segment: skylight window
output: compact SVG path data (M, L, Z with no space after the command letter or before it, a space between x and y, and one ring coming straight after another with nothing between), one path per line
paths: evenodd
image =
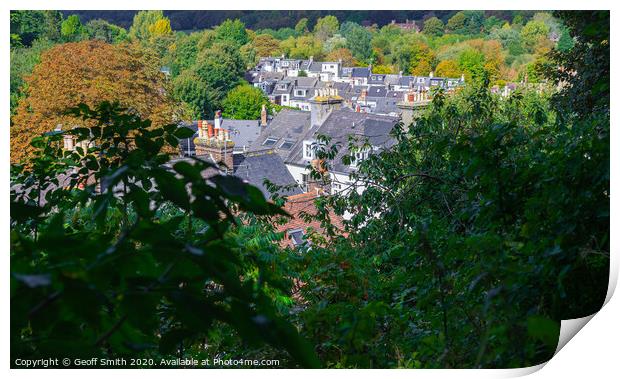
M262 145L265 146L271 146L275 145L275 144L278 140L279 139L271 138L267 138L263 143Z
M280 149L287 150L288 150L293 146L293 142L291 141L285 141L280 145Z

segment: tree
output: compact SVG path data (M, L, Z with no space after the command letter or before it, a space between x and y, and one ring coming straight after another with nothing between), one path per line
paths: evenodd
M454 78L460 78L461 74L461 71L459 67L457 62L453 60L442 60L437 66L435 70L435 75L439 77Z
M315 60L319 60L323 53L322 43L311 35L306 35L296 38L290 37L280 43L280 48L283 53L290 57L307 59L312 56Z
M219 25L214 29L215 33L215 40L220 42L224 42L233 43L239 47L248 43L249 39L247 32L245 28L245 24L238 19L232 20L228 19Z
M412 66L411 70L411 74L417 76L428 76L432 70L432 68L431 64L428 60L424 59L417 61L416 66Z
M151 33L150 28L156 23L160 20L164 19L163 11L159 10L147 10L145 11L140 11L134 16L132 25L129 30L130 37L134 38L140 41L147 42L151 39Z
M560 37L557 43L557 49L561 51L566 52L573 48L574 44L575 44L573 38L571 37L569 32L567 28L562 28L560 35Z
M308 25L308 19L306 18L301 18L297 23L295 26L295 31L298 36L303 35L309 32Z
M347 38L346 45L348 49L352 52L355 57L363 60L369 58L372 51L371 46L371 42L372 36L370 32L361 26L359 26L352 28L345 37Z
M271 109L269 100L260 89L247 84L241 84L230 91L222 102L223 116L229 118L243 120L247 120L260 119L261 115L262 106L265 105L269 111L270 107Z
M196 73L191 70L185 70L175 77L172 82L172 93L175 99L186 104L189 108L192 119L204 119L213 114L215 110L209 97L210 95L209 87Z
M372 67L372 72L376 74L392 74L394 73L393 70L390 66L382 65L376 65Z
M276 56L280 54L280 41L268 34L259 34L253 39L252 44L258 57L265 57Z
M31 74L33 69L40 61L41 54L52 47L53 43L46 39L36 39L30 48L23 47L10 49L10 105L11 115L13 115L19 101L24 95L24 79Z
M432 69L435 65L436 57L433 51L429 46L422 42L418 42L413 44L410 48L411 49L409 53L410 58L409 67L410 72L414 75L428 75Z
M135 46L119 45L111 45L98 40L58 45L42 53L40 63L35 66L32 74L25 79L24 98L20 100L10 129L11 135L11 162L17 162L30 155L33 149L29 144L30 139L45 132L53 131L59 124L65 129L77 125L81 125L81 121L64 114L64 110L80 103L95 105L104 100L115 99L125 106L129 107L142 116L147 116L153 120L154 125L161 125L175 121L177 116L175 104L166 96L164 78L154 57Z
M326 16L318 19L316 24L314 28L314 33L317 38L322 42L326 40L330 37L334 35L339 29L339 24L338 20L335 16L331 15Z
M356 65L356 61L352 54L350 50L346 48L340 48L332 51L326 56L325 60L335 62L342 61L342 65L346 67L352 67Z
M168 35L172 33L170 22L169 18L163 18L158 20L154 23L149 26L148 29L151 38L155 38Z
M483 79L486 71L484 67L485 63L485 59L484 55L480 52L474 49L468 49L460 54L458 62L459 68L464 72L465 76L468 81L475 80L479 80Z
M452 33L464 34L465 30L466 19L464 11L459 11L453 16L449 19L446 25L446 30Z
M430 36L442 36L444 33L444 23L438 17L432 17L424 21L423 33Z
M77 15L72 15L62 22L61 27L61 35L64 41L70 42L74 41L78 41L82 39L86 35L86 31L79 18Z
M52 41L59 41L61 36L60 32L62 20L62 15L59 11L53 10L34 11L28 10L14 10L10 12L10 28L12 47L17 47L17 45L30 46L36 39L43 38Z
M167 53L163 59L163 63L169 66L171 71L171 75L175 77L195 64L198 53L198 43L202 37L201 33L197 33L196 32L188 35L183 33L175 33L175 41L171 44Z
M194 71L207 86L209 90L209 99L213 107L219 107L226 94L233 88L237 86L242 79L245 71L245 65L237 47L233 44L227 43L215 43L211 48L199 53L196 63L193 67Z
M533 52L537 44L542 40L547 39L550 29L544 22L540 21L530 21L521 29L520 36L521 40L523 44L528 51Z
M108 43L118 43L123 42L128 40L128 35L126 30L101 19L95 19L88 22L85 26L86 31L91 39L101 40Z

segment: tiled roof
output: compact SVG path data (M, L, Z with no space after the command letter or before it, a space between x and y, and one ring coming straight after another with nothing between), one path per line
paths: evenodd
M319 233L324 231L320 222L314 220L310 222L305 221L301 215L303 213L311 215L316 215L317 211L315 201L319 196L316 192L308 192L288 197L284 206L284 210L292 216L286 224L276 226L277 232L286 232L285 239L281 241L281 245L295 247L288 233L299 230L303 231L304 236L308 228ZM338 230L344 231L343 218L330 209L329 212L329 219L334 227Z

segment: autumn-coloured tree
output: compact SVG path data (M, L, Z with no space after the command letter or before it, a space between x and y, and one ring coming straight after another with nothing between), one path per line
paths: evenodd
M349 67L356 65L356 61L352 54L350 50L346 48L340 48L332 51L327 55L326 60L331 61L338 62L336 61L342 60L342 65Z
M25 80L25 96L19 101L10 131L11 139L11 162L18 162L32 151L29 142L33 137L55 129L59 124L66 129L84 122L65 114L65 110L81 103L94 106L104 100L115 101L137 113L141 117L151 119L154 126L164 125L173 121L179 117L175 103L168 97L163 74L159 70L156 60L147 52L135 45L113 45L100 41L84 41L58 45L43 53L40 62Z
M158 20L154 23L148 27L149 32L151 35L151 37L156 37L170 34L173 32L172 31L169 18L163 18Z
M435 75L439 77L456 78L461 77L461 71L458 66L457 62L453 60L445 60L440 62L437 66L435 71Z
M253 39L252 44L258 57L265 57L279 55L280 53L280 42L272 36L268 34L259 34Z
M383 65L375 65L377 66L373 66L372 71L373 73L378 74L391 74L395 71L394 70L391 66Z

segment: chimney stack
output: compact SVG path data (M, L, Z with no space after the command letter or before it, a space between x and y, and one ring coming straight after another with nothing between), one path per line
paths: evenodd
M261 110L261 126L267 126L267 111L266 106L267 105L263 104Z
M214 122L216 130L222 128L222 115L221 110L217 110L215 113Z

